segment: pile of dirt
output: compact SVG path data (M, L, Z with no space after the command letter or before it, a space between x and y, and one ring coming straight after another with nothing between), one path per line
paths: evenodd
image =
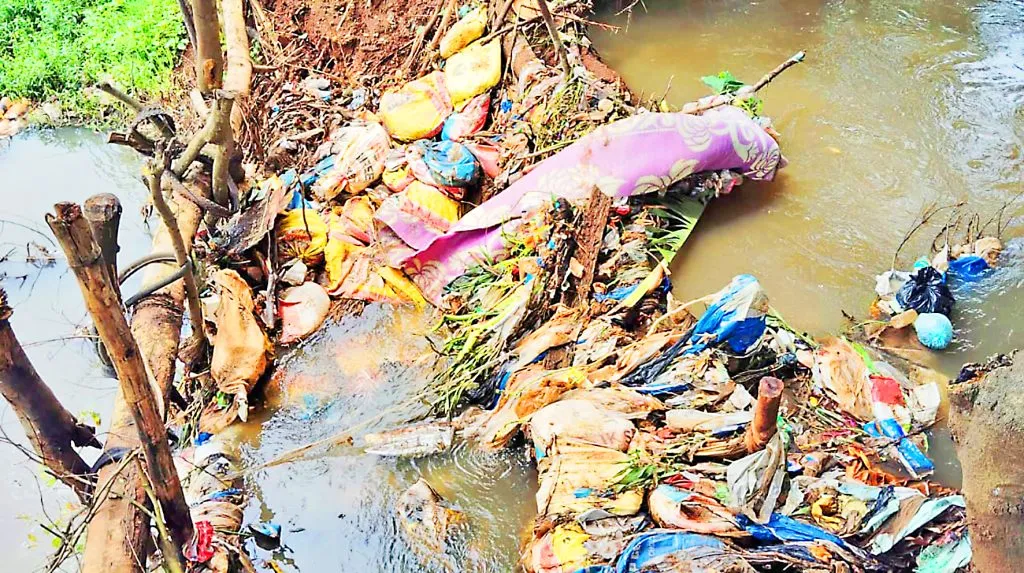
M266 9L280 34L279 41L284 47L295 41L306 42L313 57L304 59L309 65L356 83L362 83L373 76L379 78L399 66L411 47L417 28L424 25L437 8L437 4L413 0L377 0L373 2L350 0L343 2L331 0L274 0L266 3Z

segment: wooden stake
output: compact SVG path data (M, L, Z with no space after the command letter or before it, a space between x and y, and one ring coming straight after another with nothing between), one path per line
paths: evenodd
M139 562L144 563L152 549L150 520L147 513L140 509L149 503L144 485L145 481L139 463L133 463L122 469L116 464L110 464L99 470L97 491L110 491L109 495L96 501L99 505L88 527L87 540L82 562L82 573L115 573L142 572ZM167 403L175 375L185 298L183 281L178 280L140 300L135 306L132 318L132 331L163 403ZM141 448L138 431L123 394L119 392L116 398L106 446L108 453ZM190 249L203 214L195 204L176 193L171 204L184 244ZM156 264L145 267L142 288L162 282L169 273L174 273L178 266ZM161 221L154 234L151 252L160 253L172 251L172 242L169 230ZM208 180L203 181L185 181L194 195L209 196Z
M119 251L118 241L119 225L122 212L122 207L117 197L109 192L90 196L84 203L83 215L89 224L94 237L99 245L113 284L117 284L117 255Z
M148 469L157 498L160 502L173 540L179 551L192 539L192 526L190 514L172 458L162 417L157 406L157 397L153 395L145 364L123 313L116 287L112 285L102 262L102 256L78 205L73 203L58 203L54 208L54 214L47 214L46 220L65 253L68 263L78 280L86 306L114 365L126 403L136 423Z
M14 410L32 447L52 474L73 489L84 504L90 499L94 484L89 467L74 449L72 445L101 447L91 427L81 424L62 406L48 386L42 381L17 339L8 321L13 311L7 304L5 292L0 288L0 392Z

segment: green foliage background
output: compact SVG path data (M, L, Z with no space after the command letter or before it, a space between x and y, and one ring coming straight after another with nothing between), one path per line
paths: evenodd
M66 108L87 114L93 105L83 94L81 88L109 78L131 92L159 96L171 90L171 72L186 40L177 2L173 0L0 0L0 96L25 97L40 102L56 95Z

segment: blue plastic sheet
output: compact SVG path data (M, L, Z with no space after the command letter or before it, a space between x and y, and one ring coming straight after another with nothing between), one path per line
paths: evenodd
M477 182L480 172L480 167L474 155L464 145L451 141L441 141L437 142L421 140L414 144L422 154L423 160L435 181L442 185L453 187L469 187Z
M678 551L700 547L709 547L717 549L725 549L725 544L716 538L698 534L667 530L652 530L638 535L630 542L619 556L614 569L609 571L617 573L634 573L640 571L646 566L660 557Z
M823 540L828 541L844 549L851 550L851 546L840 538L816 526L799 521L778 513L772 513L767 524L759 524L742 514L736 516L737 523L756 539L763 542L772 543L779 541L786 542L798 542Z

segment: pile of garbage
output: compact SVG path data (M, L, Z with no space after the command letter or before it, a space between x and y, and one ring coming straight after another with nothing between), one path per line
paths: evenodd
M871 318L879 321L865 330L871 339L885 339L895 347L910 348L923 346L932 350L944 350L953 342L954 328L950 318L955 302L953 290L971 285L984 279L997 264L1003 246L999 237L967 232L969 236L951 245L947 242L929 257L921 257L915 261L910 271L889 270L877 276L875 291L878 296L871 309Z
M369 452L386 456L422 456L448 450L460 439L490 451L526 444L538 467L537 519L522 551L528 571L581 573L684 570L953 571L970 560L962 496L927 480L933 470L923 432L935 421L941 398L936 374L894 361L867 346L840 337L814 341L774 314L756 278L742 274L719 292L686 304L673 299L669 268L708 203L749 179L770 181L785 164L776 134L755 92L804 54L800 53L750 87L725 74L704 79L717 93L676 112L635 108L621 85L597 77L582 64L580 42L564 48L567 71L558 72L531 51L543 34L538 15L528 31L487 30L486 6L465 6L439 43L440 68L388 89L353 91L344 103L336 102L329 82L309 81L288 89L289 101L331 107L332 125L308 163L271 175L242 193L242 207L200 240L209 287L202 301L214 348L209 373L217 390L182 424L205 436L249 415L249 394L272 366L275 346L295 344L317 331L342 300L435 306L441 318L431 337L442 363L423 397L438 419L363 438ZM402 497L402 524L415 539L431 538L424 560L441 553L450 528L463 520L424 481ZM193 548L206 561L235 547L214 538ZM200 486L201 504L234 489L224 480ZM211 508L237 529L235 510L219 503ZM903 281L913 286L933 280L921 271ZM305 131L286 141L314 141Z

